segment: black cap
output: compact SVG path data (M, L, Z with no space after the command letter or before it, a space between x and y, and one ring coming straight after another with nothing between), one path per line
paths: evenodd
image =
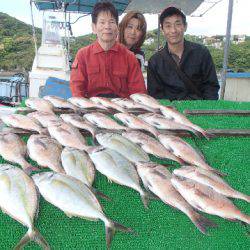
M185 14L181 11L182 10L174 6L170 6L168 7L162 11L159 18L161 26L163 25L163 22L165 18L173 15L178 15L182 17L184 25L185 23L186 25L186 18Z

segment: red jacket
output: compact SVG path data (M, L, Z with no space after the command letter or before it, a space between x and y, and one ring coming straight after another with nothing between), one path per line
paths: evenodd
M134 93L147 93L141 70L137 60L133 53L129 51L126 47L116 42L108 51L104 51L97 41L90 45L79 50L72 66L70 81L70 86L73 96L82 97L88 97L96 96L100 94L114 94L121 97L127 97Z

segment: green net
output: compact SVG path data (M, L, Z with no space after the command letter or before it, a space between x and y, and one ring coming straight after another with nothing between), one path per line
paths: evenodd
M99 199L107 216L116 221L134 229L137 234L129 234L118 232L113 239L111 249L211 249L250 249L249 235L247 237L247 229L238 222L233 222L211 215L204 215L220 226L209 231L210 236L202 235L183 213L164 204L158 200L152 200L149 205L149 210L145 209L137 192L123 186L108 182L106 178L97 173L94 187L112 198L111 202ZM69 218L61 211L41 198L39 215L35 225L48 242L52 249L106 249L104 224L100 222L93 222L78 218ZM230 185L243 193L250 194L250 137L218 137L210 140L202 139L184 139L201 150L210 165L228 174L225 178ZM189 116L190 120L206 129L230 129L250 129L250 117L232 116ZM0 249L12 249L27 230L25 227L2 212L0 212ZM181 111L185 109L235 109L250 110L250 103L239 103L223 101L188 101L171 103ZM244 213L250 214L250 206L246 201L234 200L234 204L238 206ZM24 249L41 249L34 243L29 243ZM162 163L173 163L167 160L161 161L152 156L152 160ZM170 103L162 101L165 105Z

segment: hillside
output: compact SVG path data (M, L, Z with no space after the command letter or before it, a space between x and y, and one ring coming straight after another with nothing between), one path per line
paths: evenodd
M4 13L0 13L0 58L1 56L0 65L0 69L7 70L17 69L21 71L28 70L30 69L33 61L34 55L34 47L32 35L32 26L18 20ZM36 29L38 36L39 42L41 38L41 29Z
M34 47L32 35L32 26L22 22L4 13L0 13L0 70L11 70L28 71L31 69L34 56ZM229 68L235 71L241 70L246 71L250 71L250 40L248 36L247 39L244 43L236 45L232 44L230 49L229 62ZM147 61L157 50L157 30L148 31L146 41L142 48L145 52ZM78 37L72 39L71 52L73 59L78 49L89 44L95 40L95 36L92 34ZM217 72L222 68L223 56L223 49L217 49L212 46L208 46L216 66ZM194 36L186 35L187 40L203 43L201 38ZM38 41L38 47L41 40L41 29L36 28L36 30ZM160 45L164 46L164 41L162 34L160 37Z

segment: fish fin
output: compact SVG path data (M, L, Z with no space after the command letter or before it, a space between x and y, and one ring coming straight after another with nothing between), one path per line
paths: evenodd
M131 233L135 232L130 228L126 227L125 226L114 221L109 221L109 225L106 224L105 226L106 238L106 243L107 249L110 249L111 242L114 235L115 235L116 231L119 231Z
M70 218L74 217L73 216L72 214L65 212L66 216Z
M201 197L206 198L210 198L208 199L212 198L208 195L204 193L197 189L195 190L195 194Z
M212 221L208 219L196 212L194 212L192 216L190 216L191 221L192 221L199 231L204 234L207 234L207 227L211 227L214 228L218 226L217 224Z
M29 175L34 171L39 171L40 169L34 166L30 165L30 166L23 168L24 172Z
M34 228L31 233L30 230L23 236L19 242L15 247L14 249L16 250L20 250L30 241L34 241L38 244L45 250L50 250L50 246L38 230Z
M112 201L112 199L108 196L101 192L92 187L88 187L90 188L92 192L98 196L99 196L104 199L108 201Z
M227 176L227 174L220 171L216 169L211 169L212 172L218 175L224 177L222 176Z

